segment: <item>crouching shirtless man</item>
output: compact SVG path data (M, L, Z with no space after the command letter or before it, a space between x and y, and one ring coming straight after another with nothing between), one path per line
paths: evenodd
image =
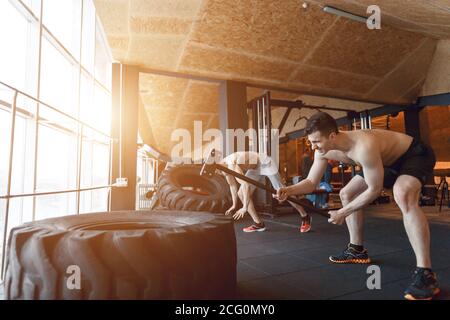
M402 213L405 228L416 257L416 268L413 274L413 282L405 291L405 298L410 300L425 299L430 299L439 292L436 276L431 270L430 247L430 235L428 223L423 211L418 204L421 187L432 174L435 163L435 156L433 151L430 147L408 135L386 130L377 130L338 131L336 122L329 114L322 112L318 112L308 119L305 129L315 154L314 161L307 178L295 185L278 189L277 198L283 202L287 196L311 193L319 182L326 168L328 160L335 160L350 164L355 164L362 167L363 174L354 176L351 181L339 192L343 207L339 210L329 211L330 217L329 222L340 226L345 220L350 236L350 242L342 254L330 256L330 261L334 263L371 263L367 250L363 247L363 218L362 209L368 205L379 196L383 186L388 188L393 187L394 198Z
M259 181L266 175L269 179L273 187L277 190L284 186L281 181L281 178L278 172L278 167L274 160L270 157L261 155L257 152L245 151L233 153L223 159L220 164L227 166L230 169L251 179ZM225 215L233 214L234 219L241 219L247 211L255 223L243 229L244 232L266 231L265 225L256 211L252 199L252 194L256 187L244 181L229 174L223 173L230 187L232 198L232 206L226 211ZM287 201L299 212L302 218L300 229L302 233L308 232L311 228L311 218L306 212L303 207L292 202ZM244 206L237 211L238 202L237 204L238 196Z

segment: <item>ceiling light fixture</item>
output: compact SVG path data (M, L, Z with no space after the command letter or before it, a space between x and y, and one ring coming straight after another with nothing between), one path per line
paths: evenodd
M366 17L359 16L342 10L329 6L325 6L323 9L324 12L332 14L343 17L354 20L359 22L366 23L367 19Z

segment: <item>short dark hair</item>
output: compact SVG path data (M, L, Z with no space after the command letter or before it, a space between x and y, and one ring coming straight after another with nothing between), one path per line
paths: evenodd
M337 124L335 119L327 113L321 111L316 113L307 120L305 131L308 135L314 132L319 131L323 135L328 135L333 132L338 133L338 129Z

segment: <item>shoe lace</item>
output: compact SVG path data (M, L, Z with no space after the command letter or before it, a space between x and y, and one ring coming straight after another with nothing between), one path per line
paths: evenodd
M412 273L413 285L417 287L422 287L426 285L426 276L422 270L414 270Z
M348 247L343 250L341 255L339 256L343 258L347 256L352 254L351 249L352 248Z
M343 251L342 255L344 256L349 255L355 256L353 255L364 254L365 252L365 248L363 251L359 251L349 246Z

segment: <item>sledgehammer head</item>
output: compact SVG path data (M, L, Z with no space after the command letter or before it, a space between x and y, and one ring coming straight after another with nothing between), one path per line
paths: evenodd
M200 171L200 174L201 176L206 175L212 175L214 174L216 169L215 158L215 149L212 149L210 153L204 162L204 163Z

